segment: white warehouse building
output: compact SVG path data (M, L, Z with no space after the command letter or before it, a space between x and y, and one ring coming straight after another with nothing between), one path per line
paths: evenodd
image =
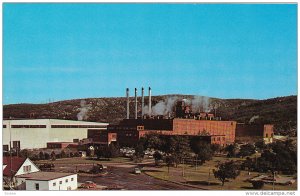
M3 141L3 150L9 151L9 141L13 142L12 143L12 148L25 149L46 148L48 142L72 142L87 138L87 133L89 129L106 130L108 123L89 122L83 121L62 120L58 119L28 119L24 120L3 120L3 135L2 133Z

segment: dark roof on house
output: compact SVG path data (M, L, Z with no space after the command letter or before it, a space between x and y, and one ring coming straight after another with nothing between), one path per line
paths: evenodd
M7 157L3 157L3 165L7 165L3 171L3 175L6 176L10 177L15 175L25 161L27 159L25 158L17 157L15 156L10 158L8 155Z
M31 180L44 181L48 181L64 177L76 174L74 173L70 173L54 172L43 172L39 171L39 172L30 173L28 174L18 175L18 178L25 178L27 180Z

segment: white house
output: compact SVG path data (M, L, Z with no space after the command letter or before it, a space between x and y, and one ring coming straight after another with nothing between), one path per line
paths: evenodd
M27 174L40 171L38 167L28 158L14 157L3 157L3 179L4 185L10 187L14 187L17 189L24 189L22 188L25 184L25 180L17 180L16 177L20 175Z
M47 146L47 142L71 142L81 140L87 137L87 133L88 129L106 130L108 123L89 122L83 121L62 120L58 119L28 119L24 120L3 120L3 135L2 133L3 141L3 151L9 151L9 141L13 142L12 143L12 148L17 149L23 149L46 148Z
M36 173L25 174L17 176L17 180L20 181L25 181L26 183L25 189L30 191L43 190L41 191L56 190L76 190L77 188L77 174L71 173L50 172L34 172Z
M44 172L40 171L38 167L28 158L14 157L3 157L3 179L4 187L11 188L19 190L73 190L77 189L77 174L70 173L50 172Z

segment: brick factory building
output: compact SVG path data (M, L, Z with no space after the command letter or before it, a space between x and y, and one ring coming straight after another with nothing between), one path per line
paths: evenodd
M253 142L263 139L265 143L269 143L273 142L274 130L274 125L268 124L251 124L237 123L236 128L236 135L237 141L242 142L249 142L250 139Z
M273 132L273 125L254 126L250 125L237 126L237 121L225 121L211 113L200 107L194 113L190 102L184 99L173 103L173 108L169 108L167 116L165 111L163 116L152 111L151 90L149 86L149 96L148 107L145 111L144 102L144 88L142 88L142 102L141 107L142 114L138 117L137 89L135 87L135 98L134 96L135 112L134 119L129 119L129 106L130 104L129 89L126 89L127 102L126 107L127 112L126 119L122 120L118 125L107 125L107 131L98 131L96 130L90 131L89 138L102 144L108 144L114 141L118 142L120 146L132 146L136 145L139 139L147 134L154 133L167 136L177 135L182 136L188 136L201 138L206 141L212 144L219 144L223 146L236 142L236 136L256 136L264 139L266 143L272 142Z
M205 137L213 144L219 144L223 146L227 144L234 143L235 137L236 121L225 121L207 120L185 119L175 118L173 119L125 119L121 121L119 125L110 125L106 128L108 133L115 133L117 142L122 146L129 146L133 144L136 144L139 139L147 134L156 133L162 135L171 135L194 136Z

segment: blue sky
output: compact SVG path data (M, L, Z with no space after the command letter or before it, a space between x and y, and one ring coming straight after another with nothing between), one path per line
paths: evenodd
M132 96L134 87L138 88L151 86L153 95L170 94L190 94L224 98L248 98L263 99L297 94L297 4L258 5L218 4L89 4L12 4L6 3L3 7L3 103L42 103L50 99L55 101L69 99L96 97L115 97L125 96L125 88L130 87Z

